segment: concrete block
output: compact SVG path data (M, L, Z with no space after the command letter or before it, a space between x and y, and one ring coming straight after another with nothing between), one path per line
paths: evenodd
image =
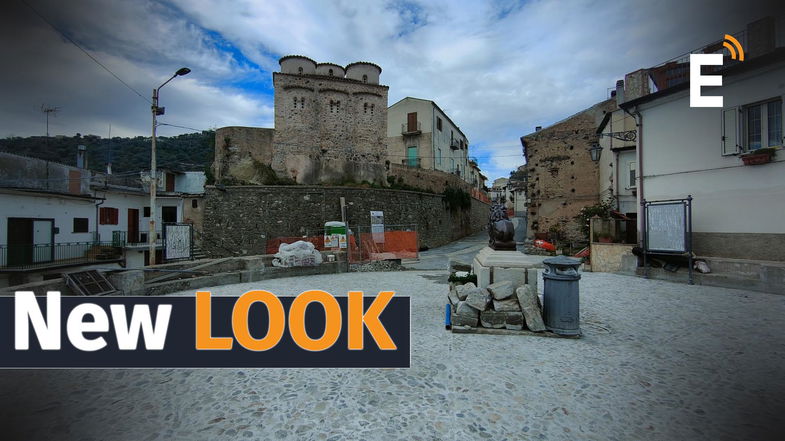
M490 328L500 329L505 327L506 317L506 313L502 312L492 311L484 311L480 313L480 322L483 327Z
M457 314L465 316L474 316L475 318L479 317L479 311L466 303L467 302L460 301L456 306L455 310Z
M506 299L512 297L514 293L515 285L510 281L501 281L488 285L487 288L496 300L501 300Z
M493 299L493 306L495 311L504 312L520 312L521 310L517 298L509 298L502 300Z
M516 294L524 316L527 326L531 331L538 332L546 330L544 324L537 294L529 284L516 290Z
M461 300L465 300L470 289L474 289L477 287L471 282L468 283L463 285L459 285L455 286L456 293L459 299Z
M492 271L493 275L492 278L494 283L504 282L506 281L512 283L514 287L523 286L526 282L526 269L522 268L516 268L494 267Z
M109 272L105 274L110 283L119 291L124 295L128 296L133 295L143 295L145 288L145 276L143 271L139 270L129 270L127 271Z

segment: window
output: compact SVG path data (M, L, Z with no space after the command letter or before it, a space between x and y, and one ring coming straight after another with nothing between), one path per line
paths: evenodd
M145 206L143 209L143 217L150 217L150 213L151 211L149 206Z
M627 189L637 189L636 180L636 172L637 166L636 161L631 161L627 163L628 176Z
M747 150L755 150L760 148L782 146L783 144L783 126L782 101L780 98L766 102L754 104L743 107L741 113L743 121L743 128L740 132L743 133L744 148ZM726 125L732 122L731 118L727 118ZM727 128L725 126L726 131L725 136L728 137Z
M363 83L367 83L367 79L368 79L367 75L363 75L362 78Z
M439 147L437 150L437 165L441 166L442 164L442 157L441 150Z
M437 117L437 129L440 131L442 131L442 122L441 118Z
M104 207L100 207L99 212L99 223L102 225L118 225L119 212L118 208Z
M368 107L368 103L364 103L364 113L367 113Z
M331 76L333 76L334 72L333 69L329 69L328 71L328 75Z
M177 206L163 206L161 210L161 217L162 223L177 223Z
M303 67L298 67L298 74L302 74L303 72Z
M192 199L192 203L191 204L193 209L197 209L198 207L198 200L196 199Z
M89 223L88 218L73 218L73 228L72 233L88 233Z

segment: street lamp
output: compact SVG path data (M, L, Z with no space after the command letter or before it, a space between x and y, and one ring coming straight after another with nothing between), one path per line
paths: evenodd
M596 143L592 145L592 146L588 148L591 158L592 161L597 162L600 160L600 156L601 152L603 149L603 147Z
M156 156L156 138L157 116L165 114L165 108L158 106L159 90L177 76L183 76L191 72L189 68L184 67L175 72L175 74L157 88L153 89L152 104L151 108L152 118L151 160L150 187L150 215L148 237L149 250L148 265L156 265L156 242L157 236L155 227L156 209L157 173Z

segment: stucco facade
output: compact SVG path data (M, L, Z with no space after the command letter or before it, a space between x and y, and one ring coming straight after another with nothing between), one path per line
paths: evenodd
M387 136L390 161L407 166L441 171L456 174L473 186L478 185L477 176L471 172L468 138L437 104L430 100L407 97L390 106L387 113Z
M642 182L639 186L638 199L656 200L693 197L694 251L700 255L746 259L785 260L785 223L782 219L785 211L785 156L783 149L783 126L782 105L785 88L785 51L781 48L773 53L750 60L723 74L723 87L715 89L724 97L724 108L691 108L688 87L624 104L632 113L639 112L638 161ZM741 154L755 149L755 141L777 150L771 162L763 165L744 165ZM713 90L704 94L718 94Z

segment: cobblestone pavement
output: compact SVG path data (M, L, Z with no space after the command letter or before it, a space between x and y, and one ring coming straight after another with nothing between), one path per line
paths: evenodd
M785 409L785 297L727 289L685 285L607 274L585 273L581 282L582 339L452 334L444 330L443 315L447 287L445 271L410 271L395 273L354 273L283 279L213 288L215 295L236 295L258 287L283 295L294 295L306 289L323 288L337 295L354 288L372 292L387 288L412 297L412 365L411 369L371 370L326 369L78 370L3 371L0 377L0 412L14 424L3 424L0 439L12 439L8 427L27 427L24 439L190 440L245 439L340 440L348 439L435 440L483 439L504 440L706 440L773 439L785 429L782 416Z

